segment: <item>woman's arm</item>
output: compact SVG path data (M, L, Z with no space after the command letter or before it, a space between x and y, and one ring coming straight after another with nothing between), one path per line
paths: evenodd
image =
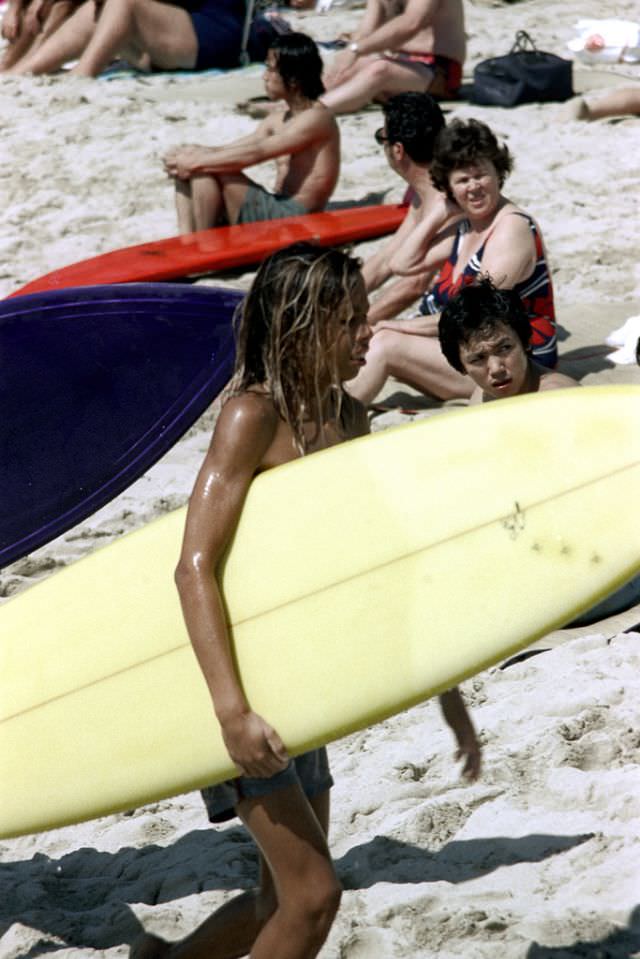
M509 212L501 216L487 239L482 259L483 272L488 274L497 288L510 289L516 284L525 280L532 274L536 263L536 251L534 237L528 220L523 216Z
M180 561L176 570L176 580L188 633L209 690L229 755L241 770L252 776L270 776L282 769L288 760L285 748L276 732L259 716L252 711L242 689L233 661L221 596L217 580L217 568L237 525L248 489L274 436L277 425L277 415L268 398L255 394L246 394L226 402L219 417L209 450L200 471L190 500Z

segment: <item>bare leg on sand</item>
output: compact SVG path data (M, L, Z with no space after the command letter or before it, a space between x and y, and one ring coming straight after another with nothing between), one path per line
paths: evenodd
M313 959L321 948L339 905L340 889L328 852L326 839L329 817L329 793L325 792L313 800L307 800L297 786L279 790L260 800L242 800L236 810L262 849L260 890L242 894L219 909L186 939L170 944L155 936L146 935L131 949L131 959L229 959L249 955L254 959Z
M195 176L188 180L175 179L175 201L179 233L185 233L207 229L219 225L236 223L250 183L249 179L240 173L211 176L207 175Z
M121 56L135 63L145 58L162 69L192 69L196 63L198 47L196 35L189 15L186 10L158 0L106 0L101 7L92 0L87 1L47 40L31 55L25 58L16 72L38 74L52 73L70 60L79 57L79 62L71 72L80 76L95 77L115 58Z
M592 99L580 96L572 99L561 112L561 120L580 120L591 121L611 117L633 115L640 115L640 85L633 87L628 87L617 89Z
M348 391L363 403L368 404L374 400L390 375L426 394L441 400L470 397L474 383L451 367L443 355L436 336L418 336L384 328L377 331L371 339L366 364L347 386Z

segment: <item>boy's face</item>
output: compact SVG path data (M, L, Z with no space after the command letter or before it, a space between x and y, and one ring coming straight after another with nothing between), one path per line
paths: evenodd
M265 63L264 84L265 90L268 96L272 100L279 100L285 96L287 89L279 71L278 58L277 54L273 51L269 49Z
M354 378L366 362L366 355L371 337L371 330L368 323L369 302L363 281L360 277L351 295L351 303L350 316L340 321L340 326L335 348L336 365L340 381L344 382Z
M527 391L528 381L529 359L520 339L513 329L499 321L490 331L477 333L467 344L459 344L460 359L465 371L485 394L493 398L501 398L518 395Z

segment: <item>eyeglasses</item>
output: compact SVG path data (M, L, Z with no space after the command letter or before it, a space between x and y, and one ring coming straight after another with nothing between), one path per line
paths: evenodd
M382 146L386 143L390 142L388 137L385 135L384 128L380 128L374 132L374 136L375 140L378 145Z

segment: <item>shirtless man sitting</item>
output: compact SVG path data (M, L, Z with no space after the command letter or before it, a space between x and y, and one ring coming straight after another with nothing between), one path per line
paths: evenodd
M445 126L445 118L436 100L427 93L409 92L392 96L383 106L384 125L374 133L376 141L383 149L389 167L405 181L409 190L409 204L407 213L400 227L364 264L363 271L367 292L385 287L371 304L368 319L372 328L379 322L397 317L402 311L416 303L425 291L432 276L430 272L406 276L394 276L390 263L394 256L417 226L441 198L430 178L430 165L437 133Z
M322 62L316 44L303 33L288 33L276 38L267 55L265 75L265 89L271 100L284 99L287 108L268 116L251 135L220 147L182 146L169 151L164 159L165 170L175 179L178 227L181 234L222 224L244 223L272 219L322 210L333 192L339 175L340 153L339 130L334 116L318 99L324 88L321 80ZM271 159L276 161L276 181L273 194L245 175L244 169Z
M336 56L326 79L327 91L322 101L336 113L354 112L373 101L384 101L394 94L411 91L428 92L437 97L455 98L461 82L466 49L463 5L461 0L367 0L364 17L347 48Z

